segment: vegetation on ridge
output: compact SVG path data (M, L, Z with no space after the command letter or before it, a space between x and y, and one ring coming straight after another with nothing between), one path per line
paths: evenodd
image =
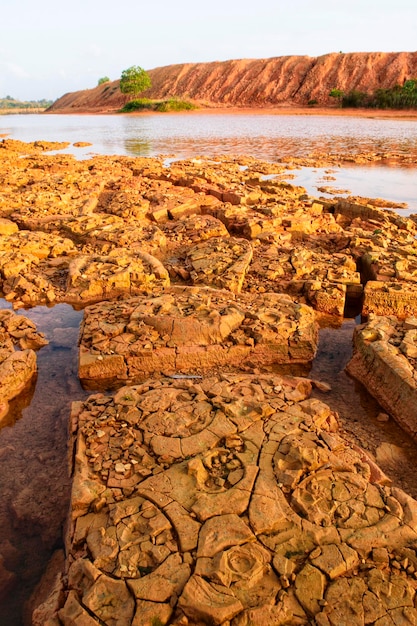
M120 80L120 91L125 94L130 94L134 97L151 87L151 80L149 74L144 69L139 66L132 66L122 72Z
M204 108L213 107L268 108L290 106L329 107L342 105L340 99L328 95L335 87L343 92L343 106L360 106L377 91L379 98L373 106L387 106L398 105L406 107L415 104L404 91L404 77L410 80L417 79L417 53L379 53L333 53L316 57L299 56L277 57L266 59L240 59L207 63L187 63L154 68L148 72L152 83L151 88L139 93L129 90L125 95L119 88L120 80L115 80L100 86L97 91L93 89L65 94L53 104L53 111L90 111L94 110L117 111L129 100L147 98L160 100L172 97L193 102ZM395 84L400 85L395 93L389 91ZM387 104L387 95L393 96ZM362 96L362 92L367 92L366 97Z
M143 110L147 110L161 112L192 110L197 108L197 106L190 102L174 98L162 101L152 100L145 98L140 99L135 99L126 103L120 112L124 113Z
M333 88L328 95L338 99L342 108L355 108L359 107L385 109L406 109L417 108L417 79L410 79L405 81L402 86L397 85L392 88L382 89L382 88L375 90L373 94L370 94L356 90L352 90L345 94L341 89Z

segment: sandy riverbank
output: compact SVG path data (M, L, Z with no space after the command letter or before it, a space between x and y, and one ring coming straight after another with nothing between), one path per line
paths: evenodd
M274 115L291 116L295 115L351 117L355 117L377 119L386 119L417 120L417 110L391 110L356 108L348 109L332 107L299 107L288 105L280 107L222 107L218 106L208 107L202 107L191 111L173 112L167 114L200 115ZM51 111L49 114L83 115L120 114L120 109L111 109L104 107L100 108L95 108L74 110L74 108L62 109L59 111ZM129 115L161 115L161 113L147 110L126 114ZM48 115L48 110L44 112Z

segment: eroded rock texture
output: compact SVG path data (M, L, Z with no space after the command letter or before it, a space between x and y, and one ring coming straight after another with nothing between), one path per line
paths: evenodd
M250 363L253 367L278 363L305 363L313 359L317 348L317 327L312 309L304 304L296 304L288 295L269 293L256 296L248 294L235 297L231 294L216 290L185 287L166 291L153 297L141 297L115 302L103 302L86 309L80 339L79 375L82 382L89 387L102 383L110 385L134 382L156 373L172 374L198 372L226 366L238 368Z
M361 381L384 408L413 438L417 438L417 317L411 317L401 320L393 316L387 317L371 316L369 322L357 328L354 334L354 354L347 367L349 373Z
M1 145L0 157L5 174L1 184L0 215L0 286L3 296L17 307L66 302L83 307L89 303L141 294L150 295L172 285L207 286L236 294L276 292L285 293L323 313L341 316L353 301L359 309L364 296L364 313L393 314L403 317L415 314L414 284L417 222L381 208L382 200L319 200L308 197L304 190L283 180L285 169L283 164L266 163L250 157L183 160L165 167L160 159L97 156L87 161L77 161L69 155L46 156L39 146L5 140ZM382 159L381 154L367 157Z
M48 343L44 336L36 331L35 324L22 315L18 315L9 310L0 310L0 421L6 414L8 410L8 401L19 395L36 373L37 369L35 351Z
M73 406L72 420L76 436L71 528L68 536L69 566L65 606L58 612L61 624L230 624L234 626L254 624L316 624L337 626L348 621L357 624L415 624L417 617L415 602L417 555L417 510L415 502L399 489L391 488L387 479L364 453L352 450L339 434L336 415L324 403L310 398L311 386L308 380L267 375L226 374L216 377L187 380L160 379L122 388L113 396L97 394Z

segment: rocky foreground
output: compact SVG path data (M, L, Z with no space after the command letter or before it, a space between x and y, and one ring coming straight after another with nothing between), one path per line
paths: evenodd
M320 626L417 624L417 502L389 481L370 454L345 441L335 412L311 395L313 387L326 390L320 381L280 374L278 368L311 363L317 351L318 325L323 314L339 318L352 308L369 317L354 333L354 355L348 368L413 438L417 432L417 297L417 219L401 217L369 199L315 199L285 180L285 166L246 158L194 159L165 165L162 159L97 156L82 162L64 154L49 156L44 151L66 147L38 142L31 145L5 139L0 145L0 286L3 297L17 309L67 302L85 310L79 341L79 378L94 394L83 402L73 402L70 421L72 492L66 535L65 571L49 569L47 591L39 592L31 623L36 625L93 626L187 625L316 624ZM1 310L0 392L5 401L16 395L36 371L36 350L46 341L23 315ZM0 557L0 574L5 586L13 586L13 577Z

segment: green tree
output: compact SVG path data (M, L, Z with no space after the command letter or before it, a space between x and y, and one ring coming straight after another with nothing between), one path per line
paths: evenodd
M105 77L99 78L98 83L98 85L104 84L105 83L110 82L110 78L106 76Z
M122 72L120 80L120 89L123 94L131 94L135 97L142 92L151 87L151 79L147 72L142 68L138 66L132 66Z
M340 106L344 95L344 92L341 90L337 88L333 88L329 93L329 96L338 100L339 104Z

